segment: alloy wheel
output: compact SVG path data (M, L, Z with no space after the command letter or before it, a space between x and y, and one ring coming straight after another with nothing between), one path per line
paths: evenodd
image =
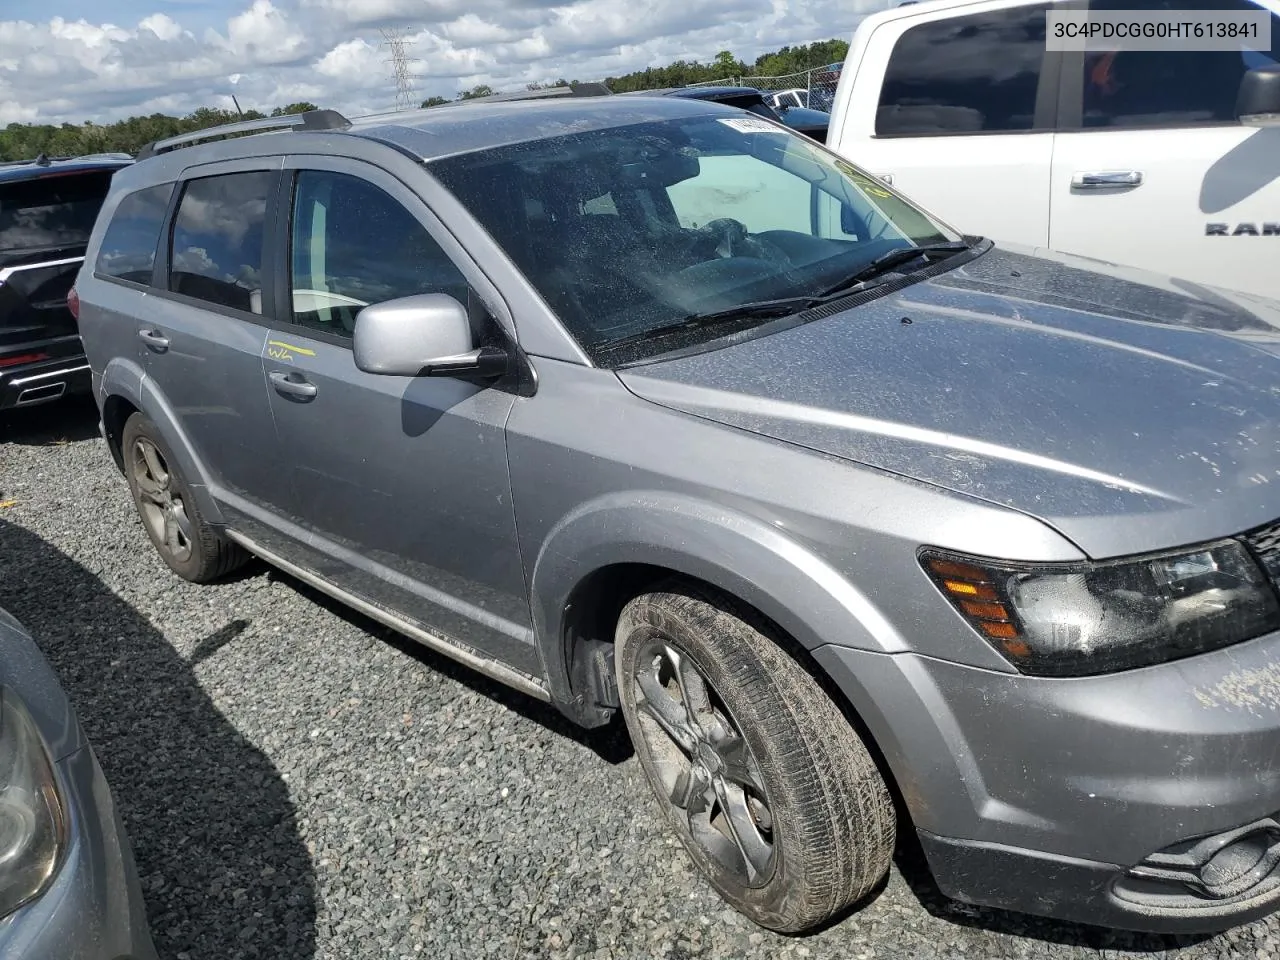
M140 514L157 546L178 562L186 562L192 555L192 527L184 502L166 461L156 445L144 437L136 437L131 452L131 467L137 493Z
M640 730L667 799L686 822L694 840L706 855L748 887L767 884L775 863L774 823L758 761L708 679L690 656L668 642L653 641L639 653L632 688Z

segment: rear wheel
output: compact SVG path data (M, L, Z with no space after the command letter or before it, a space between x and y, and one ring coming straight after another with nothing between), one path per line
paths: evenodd
M141 413L134 413L126 422L122 437L126 477L143 526L157 551L173 571L188 581L203 583L218 579L243 564L249 557L240 547L222 537L205 522L187 483L179 471L167 446L152 422Z
M695 864L726 901L758 924L782 932L800 932L819 925L868 894L888 873L897 825L889 792L863 742L818 683L774 641L770 627L748 611L738 610L728 598L670 583L669 588L638 597L624 608L617 627L615 658L622 709L643 768L669 824L681 838Z

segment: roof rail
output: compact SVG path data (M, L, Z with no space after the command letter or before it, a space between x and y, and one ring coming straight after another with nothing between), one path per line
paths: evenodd
M604 82L584 82L562 86L550 87L506 93L497 93L486 96L450 101L432 108L484 103L546 99L607 96L614 94Z
M144 146L136 156L139 161L180 147L205 140L245 133L253 133L280 129L323 130L343 129L350 126L350 122L341 114L334 110L323 109L297 114L292 114L231 123L202 129L152 142Z

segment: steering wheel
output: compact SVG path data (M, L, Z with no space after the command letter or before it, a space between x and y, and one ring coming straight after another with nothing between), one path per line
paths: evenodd
M775 245L751 236L746 226L736 219L728 218L718 218L703 225L698 232L707 238L704 242L714 243L714 253L718 258L725 259L736 257L746 257L770 261L789 268L792 259L781 249Z

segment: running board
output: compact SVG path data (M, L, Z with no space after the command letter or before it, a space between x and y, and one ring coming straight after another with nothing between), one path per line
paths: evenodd
M319 576L282 558L235 531L224 530L225 536L268 563L388 627L488 677L545 702L551 702L551 697L544 682L528 676L498 661L485 657L466 647L438 636L340 588Z

